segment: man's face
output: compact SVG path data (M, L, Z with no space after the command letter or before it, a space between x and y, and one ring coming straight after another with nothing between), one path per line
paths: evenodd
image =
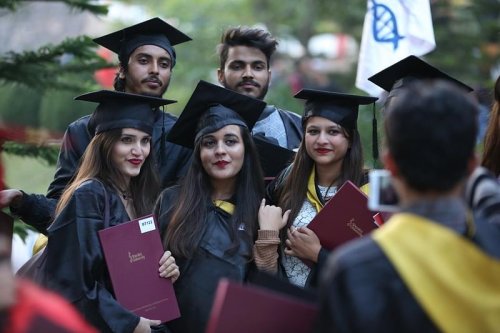
M228 57L224 67L218 69L218 78L220 83L226 88L238 92L242 94L262 100L267 93L271 76L271 72L268 67L267 60L265 54L257 48L242 46L229 47L228 53Z
M171 58L167 51L155 45L143 45L134 50L129 57L128 65L128 69L125 73L122 68L120 72L120 78L125 79L125 91L131 93L161 97L167 89L170 82L171 74L171 67L172 63Z

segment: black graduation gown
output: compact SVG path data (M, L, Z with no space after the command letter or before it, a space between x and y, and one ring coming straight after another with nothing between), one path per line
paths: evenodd
M252 244L242 235L242 241L238 252L232 255L224 254L231 242L228 230L231 215L210 203L208 205L204 232L192 258L187 259L175 258L181 273L179 278L174 284L175 290L181 313L180 318L167 323L170 330L175 333L199 333L204 332L210 313L215 293L220 278L227 278L237 281L244 281L246 275L249 268L252 251ZM169 223L169 213L175 203L180 187L176 186L164 191L160 197L155 209L155 214L159 218L160 226L163 235Z
M114 298L109 277L98 236L98 230L104 229L105 199L105 190L109 201L110 227L130 220L128 215L118 195L112 190L103 186L95 180L86 181L77 189L67 205L48 229L49 238L47 247L46 276L45 286L60 294L74 304L87 320L101 332L133 332L139 321L139 317L122 307Z
M26 223L33 226L39 231L43 233L53 217L55 207L60 196L76 172L81 158L92 137L87 128L90 117L90 114L71 123L66 130L57 163L56 173L50 185L46 196L38 194L23 194L23 205L17 209L11 208L12 213L18 216ZM192 150L166 141L166 136L178 118L164 112L158 112L153 129L152 142L156 160L159 164L159 176L163 187L167 187L184 175L191 160ZM162 135L163 124L166 132ZM161 149L162 138L165 146Z
M287 139L287 148L291 150L299 147L302 139L303 133L302 128L301 117L294 113L286 110L280 109L272 105L268 105L264 110L261 115L259 121L266 118L271 114L276 111L278 112L285 128L285 131ZM273 138L268 136L264 136L271 139L269 141L277 144Z
M413 332L418 333L422 332L431 333L440 331L418 303L378 244L370 236L348 243L337 250L329 257L321 277L320 300L320 312L316 332L353 333L360 332L386 333ZM483 209L479 209L475 214L476 234L470 239L487 253L496 258L500 258L500 231L497 226L489 223L490 218L485 214Z

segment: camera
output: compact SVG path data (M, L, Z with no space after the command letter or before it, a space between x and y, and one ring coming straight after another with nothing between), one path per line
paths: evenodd
M391 175L389 171L384 169L378 169L369 171L370 194L369 192L368 206L370 210L384 212L395 212L399 210L399 206L398 205L399 201L397 193L393 187Z

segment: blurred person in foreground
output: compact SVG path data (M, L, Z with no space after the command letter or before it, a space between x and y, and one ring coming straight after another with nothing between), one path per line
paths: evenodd
M474 151L477 129L477 105L472 98L454 86L442 81L422 81L408 84L388 107L385 122L386 149L383 156L385 167L391 172L394 186L400 198L400 212L393 215L384 226L367 237L349 243L331 254L321 280L321 305L318 332L497 332L500 325L500 290L498 283L500 276L500 230L488 220L499 214L498 210L490 211L485 207L473 207L474 215L470 213L463 195L467 179L478 163Z
M0 232L0 332L11 333L45 332L60 333L97 333L69 303L61 297L53 293L36 286L30 282L15 277L11 264L11 243L8 236Z

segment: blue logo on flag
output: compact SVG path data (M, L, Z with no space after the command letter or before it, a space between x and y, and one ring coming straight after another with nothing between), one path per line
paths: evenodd
M373 12L372 28L373 36L376 42L387 43L392 43L395 51L398 48L399 40L405 37L398 34L398 23L395 15L393 11L386 5L374 2L376 0L371 0L372 4L372 14Z

